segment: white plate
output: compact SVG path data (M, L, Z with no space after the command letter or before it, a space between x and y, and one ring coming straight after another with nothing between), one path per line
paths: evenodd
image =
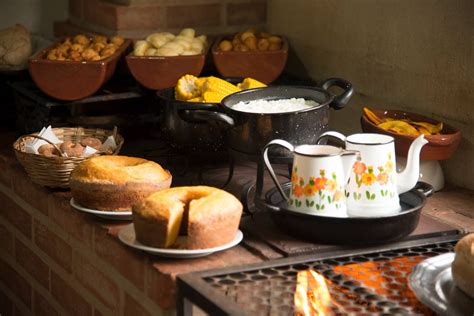
M454 283L451 272L451 265L455 257L455 253L448 253L432 257L421 262L414 268L408 279L409 285L419 300L433 310L438 314L443 315L455 316L460 315L474 315L474 300L461 291Z
M243 234L239 229L233 241L218 247L203 249L192 249L194 250L184 249L156 248L147 246L142 244L136 240L135 232L133 223L128 225L127 225L120 230L118 234L119 239L125 244L133 248L139 249L155 255L166 257L175 258L193 258L205 256L212 254L212 253L228 249L235 246L240 243L243 238ZM186 240L186 236L178 236L178 244L185 244Z
M71 206L76 209L83 212L95 215L96 216L107 219L118 220L132 220L132 212L130 211L105 211L87 208L80 205L75 202L73 198L71 198L70 203Z

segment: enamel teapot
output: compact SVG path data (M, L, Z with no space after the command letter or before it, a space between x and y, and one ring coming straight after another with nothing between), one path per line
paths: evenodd
M349 180L345 192L348 216L361 217L378 217L395 215L401 211L399 195L415 187L419 177L420 155L421 148L428 142L422 134L413 141L409 149L406 168L401 172L397 174L396 169L394 137L381 134L362 133L345 136L337 132L331 131L322 134L319 138L318 143L324 138L332 137L344 142L346 150L354 150L359 152L350 172Z

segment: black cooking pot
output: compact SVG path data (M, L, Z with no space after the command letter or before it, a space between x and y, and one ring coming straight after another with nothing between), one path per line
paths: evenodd
M262 88L246 90L232 94L223 99L219 111L199 110L184 110L184 118L190 122L219 121L229 126L228 143L229 147L240 152L253 155L260 155L262 149L270 141L276 138L283 139L295 145L316 143L318 137L328 128L329 118L329 107L340 110L349 101L354 91L351 83L345 80L337 78L332 78L325 81L321 88L315 87L293 86L273 86ZM302 98L315 101L320 105L311 108L298 111L282 113L252 113L233 110L232 106L240 102L247 102L255 100L277 100L290 98ZM269 154L274 157L286 157L288 152L276 147ZM326 90L333 86L338 86L344 90L341 95L335 96Z
M160 101L162 109L160 125L165 136L170 142L174 146L181 150L188 152L215 152L224 150L227 137L227 124L222 123L220 118L215 120L200 120L196 119L201 111L208 111L210 112L206 118L210 118L214 116L215 111L219 111L220 104L206 103L198 103L176 100L174 96L174 87L162 90L156 92ZM196 117L188 117L186 111L194 112L197 111Z

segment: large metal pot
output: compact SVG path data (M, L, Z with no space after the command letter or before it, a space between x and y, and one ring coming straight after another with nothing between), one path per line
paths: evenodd
M217 152L225 149L225 143L227 139L227 129L226 124L219 122L222 120L211 120L205 121L187 117L184 111L210 111L207 117L212 118L215 111L219 111L219 105L210 103L194 103L176 100L174 96L174 88L169 88L158 91L157 95L162 108L160 125L165 136L170 142L174 146L183 151L190 152Z
M228 143L229 147L240 152L253 155L260 155L262 148L270 141L276 138L283 139L295 145L316 143L318 136L328 129L329 117L329 107L340 110L349 101L354 91L351 83L345 80L337 78L332 78L325 81L321 88L315 87L293 86L272 86L264 88L245 90L231 95L223 99L220 111L196 110L185 110L184 115L186 120L196 122L206 121L211 122L216 120L229 125ZM305 110L281 113L252 113L233 110L232 106L241 101L290 99L288 98L302 98L316 101L320 105ZM332 86L337 86L345 90L337 97L326 91ZM269 153L275 157L284 157L289 154L285 151L278 148Z

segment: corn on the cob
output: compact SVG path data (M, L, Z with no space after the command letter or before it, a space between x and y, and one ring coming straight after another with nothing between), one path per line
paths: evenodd
M204 101L202 97L198 96L200 97L196 97L191 99L186 100L189 102L202 102Z
M200 95L200 91L198 88L197 81L198 83L198 78L192 75L185 75L178 80L175 90L175 99L180 100L188 100L196 97Z
M202 93L207 92L217 92L223 95L224 96L240 91L240 89L234 85L222 79L221 79L211 76L206 79L201 90Z
M223 94L218 92L211 91L207 91L203 93L202 97L204 102L209 103L219 103L221 102L223 98L227 96L227 94Z
M252 78L245 78L241 83L237 84L237 87L243 90L250 89L258 88L267 87L265 84Z

